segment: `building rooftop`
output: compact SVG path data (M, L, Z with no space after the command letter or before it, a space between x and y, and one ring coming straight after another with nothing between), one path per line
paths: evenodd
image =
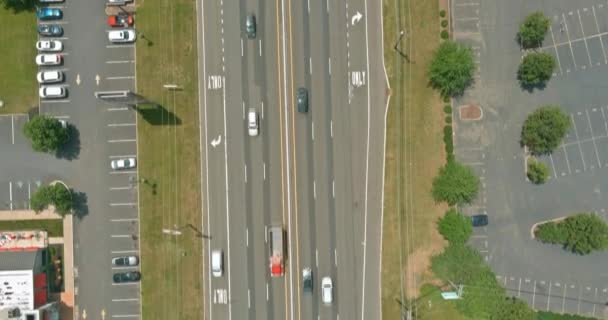
M0 309L5 308L11 308L16 307L25 310L34 310L34 279L32 270L17 270L15 271L0 271Z

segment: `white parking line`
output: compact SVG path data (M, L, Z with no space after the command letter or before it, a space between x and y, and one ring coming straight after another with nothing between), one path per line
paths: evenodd
M124 250L120 251L111 251L111 254L124 254L133 253L137 253L140 251L136 250Z
M135 171L111 171L108 173L112 175L125 174L134 174L137 172Z
M136 318L140 317L140 315L112 315L112 318Z
M134 48L134 45L106 45L106 48Z
M550 30L551 36L552 41L553 41L555 53L557 58L558 65L560 70L560 74L563 74L563 72L559 56L557 48L555 41L554 35L552 29L551 25L549 29Z
M15 144L14 139L14 117L15 116L11 115L11 130L12 128L11 132L12 142L13 146Z
M608 124L606 120L606 117L604 112L604 108L602 107L600 107L600 108L602 115L604 123L605 130L606 132L607 137L608 135Z
M131 186L127 186L125 187L110 187L109 190L114 191L123 190L127 190L135 188Z
M454 20L459 21L464 21L462 22L471 21L479 21L479 17L467 17L465 18L458 18Z
M51 117L54 117L52 118L61 119L70 119L70 116L66 115L56 115Z
M139 221L139 219L137 218L124 218L120 219L112 219L109 221L114 222L126 222Z
M562 14L562 22L564 26L567 36L569 47L571 52L572 58L574 65L576 71L578 68L576 64L575 55L574 57L573 51L572 44L569 33L568 27L565 18L564 14Z
M597 19L597 17L595 11L594 6L592 6L592 10L596 26L597 30L597 33L600 33L599 25ZM600 37L600 43L602 48L602 52L604 57L605 63L608 64L608 59L606 56L602 37Z
M113 299L110 301L115 302L126 302L135 301L139 301L139 299L137 298L129 298L127 299Z
M554 178L557 178L556 170L552 155L553 154L549 154L550 158L550 160L553 170L554 174Z
M68 103L71 101L69 100L62 99L60 100L41 100L41 103Z
M241 57L245 56L244 55L244 45L242 37L241 39Z
M563 147L563 149L566 161L567 167L570 175L572 173L571 168L569 163L569 159L565 148L565 144Z
M139 285L139 282L130 282L126 283L112 283L113 286L128 286ZM114 315L113 317L115 317Z
M130 235L111 235L111 238L129 238L132 236Z
M593 145L594 145L596 156L598 163L598 164L601 169L602 165L599 156L599 154L595 140L592 140ZM592 126L591 124L589 115L588 110L585 110L588 121L588 123L590 131L592 137L594 136Z
M136 61L132 60L109 60L111 61L106 61L107 64L118 64L129 63L133 63Z
M131 270L136 269L139 267L137 266L125 266L121 267L113 267L110 269L115 270Z
M10 206L10 210L13 210L13 205L12 188L12 181L9 181L9 196Z
M133 79L136 77L134 76L116 76L112 77L106 77L106 80L116 80L129 79Z
M108 108L107 111L126 111L130 109L127 107L121 107L119 108Z
M573 115L571 113L571 118L576 137L579 150L583 164L583 171L586 171L586 165L585 160L583 155L581 146L581 142L579 139L579 137L577 131L576 123L575 123Z
M134 126L137 124L135 123L118 123L114 124L109 124L106 126L111 127L119 127Z
M136 142L136 139L119 139L115 140L109 140L106 142L111 143L117 143L132 142Z
M138 204L136 203L110 203L110 206L135 206Z
M589 63L590 68L592 66L592 62L590 56L590 54L588 46L587 41L585 38L584 27L583 29L582 20L580 14L580 12L577 8L577 13L579 20L579 22L581 27L581 31L584 39L585 39L584 41L587 52Z
M261 58L262 54L262 41L260 38L259 43L259 55Z
M136 155L110 155L109 158L121 158L136 157Z
M455 4L453 5L457 7L462 6L479 6L479 3L475 3L471 2L469 3L463 3Z

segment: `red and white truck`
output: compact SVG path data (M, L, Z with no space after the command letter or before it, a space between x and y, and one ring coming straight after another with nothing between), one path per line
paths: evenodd
M284 233L282 227L274 226L269 227L270 245L270 271L272 277L278 277L284 275Z

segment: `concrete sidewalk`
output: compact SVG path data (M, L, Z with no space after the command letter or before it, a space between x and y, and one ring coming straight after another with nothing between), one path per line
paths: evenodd
M69 320L74 318L74 305L75 285L74 279L75 277L74 268L73 229L73 215L66 215L63 219L63 238L49 238L49 243L63 243L64 275L64 292L60 294L61 306L61 320ZM0 221L36 220L61 219L62 217L54 212L53 208L37 213L31 210L16 210L12 211L6 210L0 210Z

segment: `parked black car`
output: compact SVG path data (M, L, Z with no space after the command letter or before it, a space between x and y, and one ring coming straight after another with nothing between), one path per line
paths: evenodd
M304 292L312 292L313 288L313 280L312 271L310 268L306 268L302 270L303 282L303 288Z
M114 283L135 282L139 281L141 277L141 276L140 272L136 271L133 271L129 272L114 273L113 278Z
M471 216L471 221L473 226L476 227L484 226L488 225L488 216L485 214L481 214L479 215L475 215Z

